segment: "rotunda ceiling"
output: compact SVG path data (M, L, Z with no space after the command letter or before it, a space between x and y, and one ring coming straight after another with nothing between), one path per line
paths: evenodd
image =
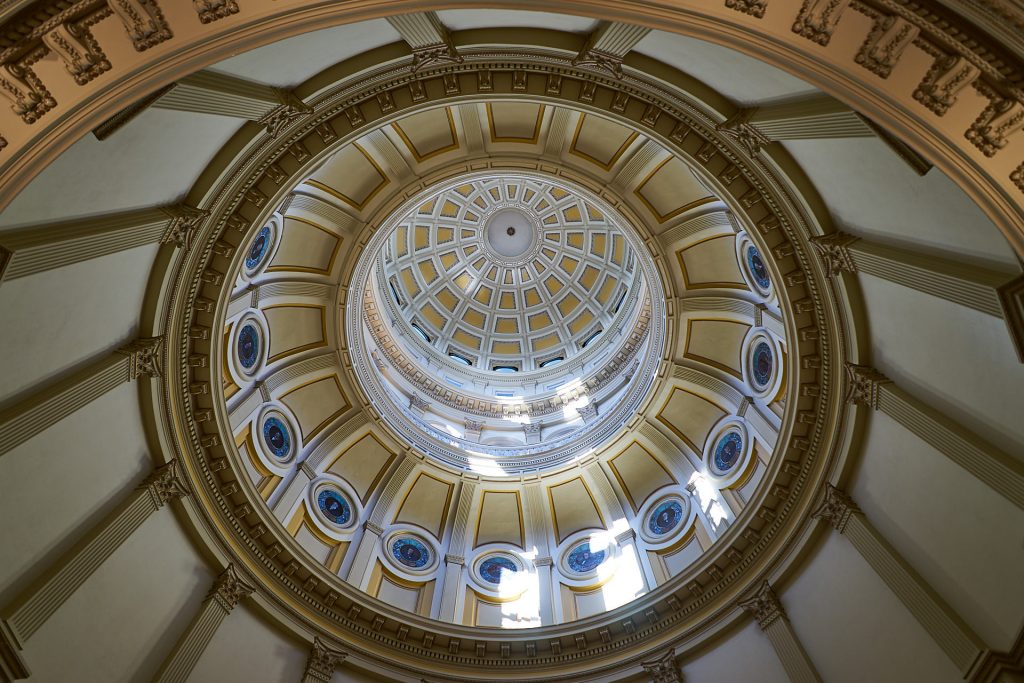
M542 57L529 56L530 72L512 67L502 60L467 69L455 86L446 71L395 72L394 94L376 94L340 108L326 105L299 135L266 142L259 187L236 176L238 191L223 193L208 251L192 265L196 287L179 301L177 355L197 378L181 387L197 459L192 465L209 488L209 514L228 520L253 564L289 611L332 628L377 630L365 647L388 649L384 639L422 638L424 657L446 656L429 634L444 632L449 653L480 630L581 628L608 621L608 639L629 648L632 635L622 624L670 604L716 614L701 588L742 575L726 568L758 559L791 510L784 499L806 491L803 464L825 435L815 426L827 397L817 383L830 340L820 328L805 246L795 249L805 217L763 166L748 165L693 105L678 121L653 111L659 89L645 91L650 104L631 106L615 80L560 74L553 89ZM515 641L516 656L529 657L526 642Z

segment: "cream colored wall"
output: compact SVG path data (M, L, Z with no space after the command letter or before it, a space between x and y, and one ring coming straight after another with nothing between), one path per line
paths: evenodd
M250 683L254 681L300 681L306 662L306 652L301 643L283 638L279 630L270 624L251 607L242 603L225 620L200 658L190 676L192 681L216 681L222 683Z
M804 646L824 681L831 683L904 683L908 681L928 681L932 683L953 683L961 680L960 673L848 541L840 535L830 532L793 582L779 596Z
M1021 532L1024 528L1024 512L966 473L954 463L883 414L877 412L869 421L860 467L850 492L871 522L936 591L945 598L986 643L1002 651L1009 648L1021 627L1024 614L1024 554L1021 547Z
M785 683L789 680L769 641L761 631L755 622L751 621L740 628L721 639L715 648L690 661L682 662L682 672L686 680L698 682L707 681L756 681L760 683Z

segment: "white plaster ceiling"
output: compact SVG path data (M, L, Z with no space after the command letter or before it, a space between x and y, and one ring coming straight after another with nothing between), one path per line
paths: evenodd
M278 87L291 87L299 84L328 67L375 48L402 40L401 36L384 18L320 30L280 41L242 53L217 63L213 70Z
M817 92L815 87L790 74L734 50L693 38L656 30L646 35L633 50L637 52L663 62L696 78L738 104L748 106L771 100L780 99Z
M597 21L589 18L543 12L511 10L494 10L458 9L438 11L439 18L450 30L454 31L494 27L517 27L540 28L580 33L587 33L597 26Z

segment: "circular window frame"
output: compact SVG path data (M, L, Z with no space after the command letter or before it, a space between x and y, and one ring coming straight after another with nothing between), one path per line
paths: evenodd
M773 301L775 297L775 278L770 269L769 260L764 258L760 247L750 239L749 235L744 231L739 231L736 236L735 242L736 256L744 280L751 292L765 301ZM758 253L768 273L769 284L766 288L760 285L750 268L746 255L748 247L753 247Z
M528 577L536 571L535 565L523 557L520 550L514 546L503 544L488 544L477 551L470 559L468 563L469 568L468 577L471 588L482 595L504 601L517 599L529 591L530 587ZM515 582L521 585L515 586L510 582L514 590L510 592L502 588L502 584L494 584L485 580L480 573L480 565L486 560L494 557L502 557L508 559L517 566L517 577Z
M760 399L766 403L771 403L777 398L782 390L784 382L784 376L783 351L781 343L770 331L763 327L756 327L749 330L742 343L741 350L743 378L753 397ZM763 341L767 343L772 353L773 366L771 376L765 388L759 388L753 377L752 364L753 358L752 354L757 344Z
M745 477L753 449L753 440L750 431L744 419L734 415L721 419L711 431L712 436L706 441L702 456L705 473L718 489L728 488ZM743 446L741 454L732 468L727 473L721 473L713 466L713 453L719 441L729 431L739 431Z
M436 576L442 566L440 546L418 528L412 525L397 525L388 529L386 533L381 537L381 551L389 569L405 579L416 582L424 582ZM425 545L432 554L431 562L422 568L413 568L400 563L393 555L391 551L392 543L402 537L410 537Z
M251 282L265 272L269 264L275 256L281 241L284 217L278 213L274 213L245 245L240 271L240 279L246 283ZM255 266L251 268L247 265L249 250L264 228L269 229L268 245L265 252Z
M600 529L591 529L572 534L558 545L558 569L561 581L570 587L581 588L593 587L595 583L600 583L611 579L614 575L614 564L609 574L602 576L601 569L613 561L618 559L620 552L619 544L612 535L611 531ZM568 563L568 557L573 550L584 542L590 542L592 551L595 547L594 536L598 537L597 544L601 542L600 537L607 536L604 547L597 546L598 550L605 550L606 554L605 560L590 571L581 573L571 569Z
M636 517L636 530L648 550L660 550L673 545L682 537L689 533L692 529L697 516L696 507L687 491L678 485L673 485L655 492L641 507ZM648 518L658 506L672 500L677 500L681 503L684 513L681 521L673 530L664 535L657 535L650 531L648 525Z
M254 382L267 366L270 338L268 325L261 312L257 310L248 310L231 327L230 339L228 353L228 365L232 380L237 385L241 387ZM249 324L253 324L257 330L260 345L258 357L252 368L244 368L238 353L238 337L242 329Z
M306 504L309 515L319 530L334 540L343 541L351 540L362 521L364 509L353 488L342 478L328 474L321 474L308 485L306 492ZM318 503L318 497L321 491L328 488L337 489L350 507L350 518L348 524L340 525L328 519L321 509Z
M256 452L262 464L273 473L279 476L285 476L293 470L295 461L301 449L301 445L296 421L284 405L275 401L271 401L262 406L252 423L253 440ZM284 458L280 458L270 451L269 447L264 441L262 433L264 422L271 417L281 420L289 431L290 445L288 456Z

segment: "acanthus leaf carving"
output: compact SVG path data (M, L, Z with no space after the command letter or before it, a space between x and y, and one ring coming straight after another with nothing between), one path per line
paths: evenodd
M772 141L753 125L749 123L750 118L757 109L741 109L727 120L716 126L717 130L741 144L751 157L756 157L762 148Z
M210 212L204 209L200 209L183 204L178 204L161 208L171 219L161 239L161 243L173 244L182 249L186 250L190 248L196 233L201 227Z
M755 617L760 628L764 630L775 621L780 618L785 618L785 613L777 596L769 583L765 581L753 596L738 603L740 607Z
M814 512L812 516L816 519L823 519L832 525L834 529L840 533L844 532L851 515L861 512L859 508L847 494L831 484L826 484L824 500Z
M229 563L222 573L217 577L207 599L216 599L226 611L231 611L241 600L254 592L256 588L244 580L236 569L233 563Z
M651 677L652 683L683 683L683 677L678 664L676 660L675 649L671 648L661 656L658 659L640 663L643 668Z
M767 8L768 0L726 0L725 6L740 12L746 14L759 18L763 17Z
M792 28L793 32L805 37L823 46L828 45L843 12L850 5L850 0L804 0L802 7Z
M110 69L112 65L88 30L90 19L77 23L67 22L60 24L42 36L42 42L63 61L65 68L72 76L77 84L83 85Z
M188 490L179 472L176 460L172 460L154 471L143 483L140 488L146 489L150 494L157 508L161 507L173 498L180 498L188 495Z
M108 0L108 4L122 22L136 50L140 52L159 44L173 37L172 32L155 0Z
M966 58L960 55L950 55L937 59L913 94L914 98L939 116L943 116L957 100L958 94L977 79L981 73L980 69L973 64Z
M990 103L983 111L965 134L966 138L988 157L992 157L1008 144L1010 135L1024 128L1024 103L1019 92L1011 96L1003 97L993 91L986 93L991 99Z
M193 6L199 17L200 21L204 24L228 17L239 12L239 8L235 0L193 0Z
M858 405L864 405L877 410L879 406L879 396L881 386L892 382L887 377L871 367L846 363L845 367L847 386L845 398L846 402Z
M330 683L336 669L347 657L348 653L339 649L327 646L319 637L315 637L309 656L304 674L304 680L319 681L323 683Z
M27 123L31 124L38 120L42 115L56 106L56 101L39 79L28 67L15 64L4 64L0 72L0 95L6 97L11 104L13 111Z
M821 259L825 267L826 275L830 277L838 275L845 272L850 273L857 273L857 268L850 251L849 246L859 239L854 236L841 232L837 232L826 235L818 236L811 238L811 244Z
M905 50L917 36L921 29L901 17L893 16L885 16L876 21L866 40L855 57L855 61L882 78L887 78Z
M159 378L163 376L162 361L162 355L163 337L154 337L150 338L141 338L122 348L119 352L129 357L129 378L133 381L142 376L153 378Z
M281 104L257 122L265 127L269 135L274 138L288 125L294 121L308 115L312 112L312 108L288 90L280 89L275 89L275 93Z

